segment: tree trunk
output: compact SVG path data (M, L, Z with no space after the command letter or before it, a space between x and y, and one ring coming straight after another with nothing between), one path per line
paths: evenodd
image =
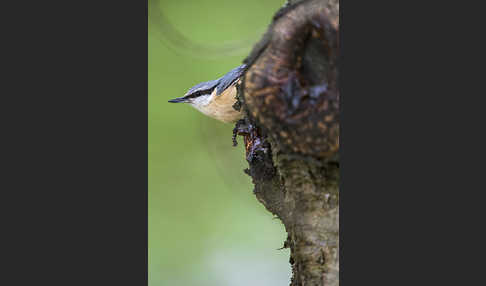
M234 131L244 136L249 167L246 171L252 178L255 187L254 192L257 198L265 207L282 221L289 236L283 245L291 250L290 262L293 270L291 286L339 285L339 114L338 70L337 66L339 39L339 5L337 0L305 0L301 1L291 1L277 12L267 32L245 60L248 67L238 91L239 105L234 107L244 109L246 118L237 124Z

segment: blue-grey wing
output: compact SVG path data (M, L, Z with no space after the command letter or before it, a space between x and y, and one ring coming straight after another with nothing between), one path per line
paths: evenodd
M242 76L245 71L246 67L245 63L235 68L217 80L218 81L219 81L217 85L217 95L219 95Z

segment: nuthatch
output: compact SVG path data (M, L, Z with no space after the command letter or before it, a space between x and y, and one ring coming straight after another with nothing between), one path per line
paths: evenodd
M236 84L240 82L240 78L244 73L246 66L244 64L232 70L220 78L215 80L200 83L191 88L184 96L170 100L171 103L180 103L178 102L188 103L195 108L204 114L215 119L228 123L236 122L243 117L242 113L234 109L233 106L236 101L236 96L237 92L236 88Z

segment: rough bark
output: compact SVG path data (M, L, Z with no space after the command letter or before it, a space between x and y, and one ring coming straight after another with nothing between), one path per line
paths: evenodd
M254 192L258 200L272 213L282 221L289 236L283 245L291 250L290 262L293 270L291 286L339 285L339 162L338 158L339 142L339 99L337 62L338 58L339 3L334 0L306 0L302 1L291 1L276 14L266 33L245 61L249 67L238 90L239 107L245 111L247 117L236 126L235 131L244 137L249 167L246 171L252 178L255 187Z

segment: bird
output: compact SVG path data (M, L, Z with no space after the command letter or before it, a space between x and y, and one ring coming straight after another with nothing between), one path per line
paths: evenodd
M170 103L187 103L205 115L225 123L233 123L243 118L243 115L241 111L237 111L233 106L236 102L237 88L237 84L241 83L241 79L246 69L247 65L243 64L233 69L218 79L199 83L188 90L184 96L169 100Z

